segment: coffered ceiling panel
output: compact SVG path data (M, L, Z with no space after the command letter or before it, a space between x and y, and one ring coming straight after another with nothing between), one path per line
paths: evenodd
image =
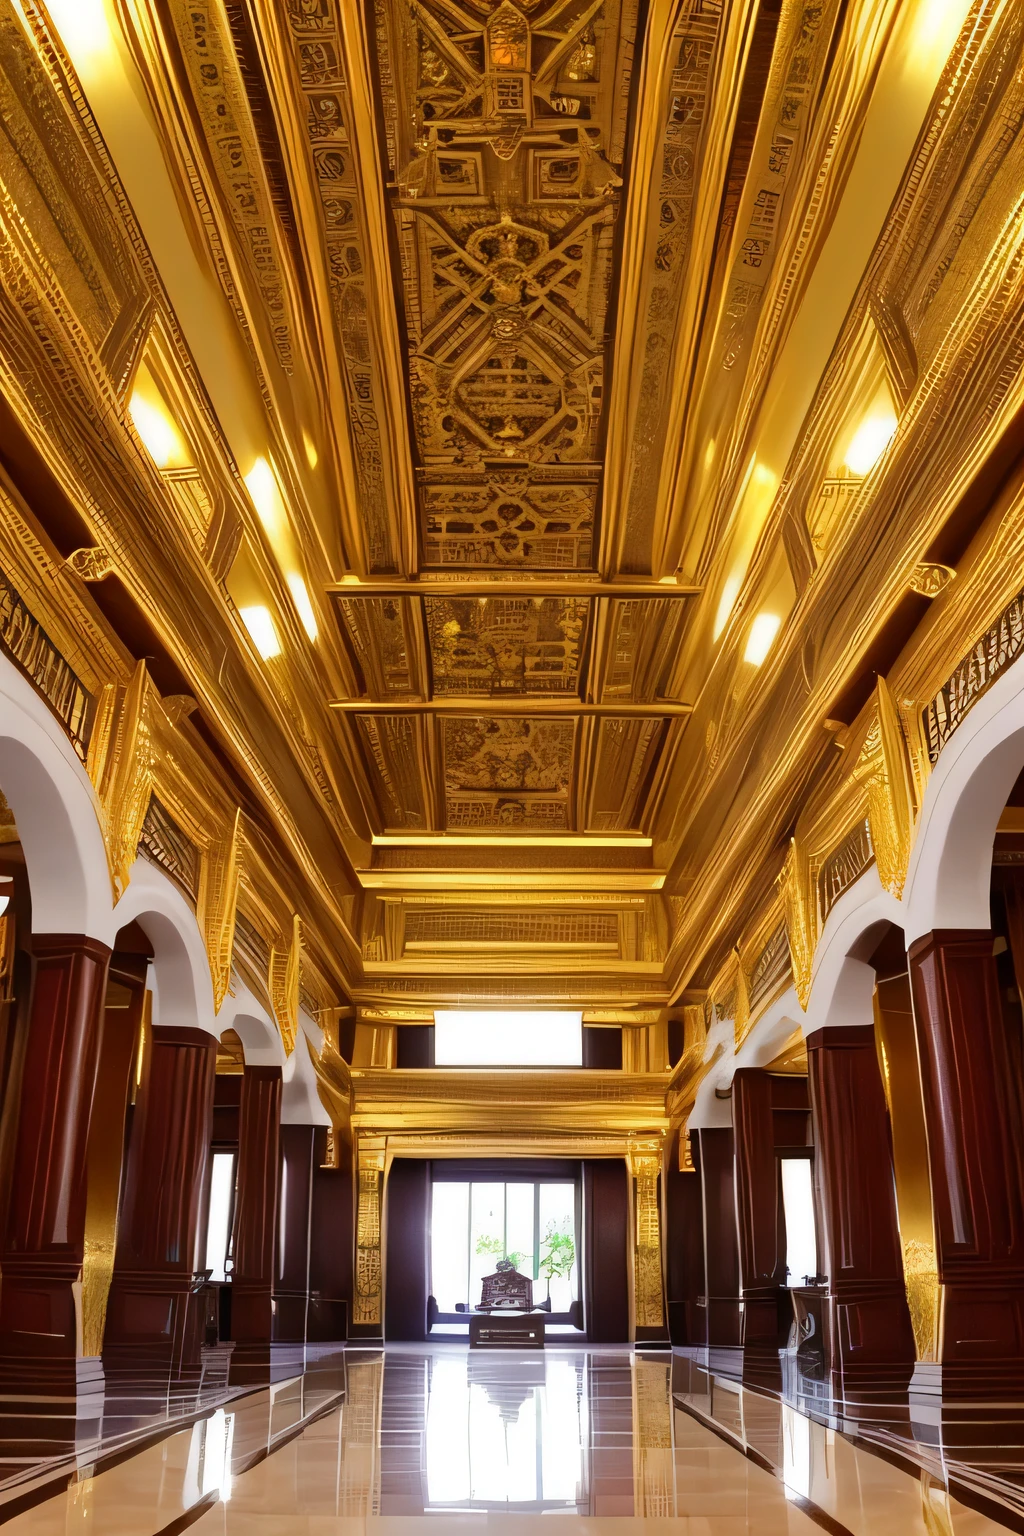
M376 37L407 331L423 554L426 566L480 565L512 569L585 569L592 565L603 425L604 353L615 227L618 216L635 5L574 0L552 4L377 0Z

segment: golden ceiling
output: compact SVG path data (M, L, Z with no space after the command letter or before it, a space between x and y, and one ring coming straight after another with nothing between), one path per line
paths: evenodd
M418 0L51 0L0 0L5 395L91 532L71 566L110 621L115 576L198 702L177 723L195 749L229 760L247 814L304 892L306 941L328 993L409 1019L445 1000L571 1002L639 1021L704 992L731 955L743 952L750 986L776 962L790 837L812 788L840 784L875 686L919 627L933 658L952 657L970 618L943 619L947 570L963 553L941 535L1012 412L1021 14L990 0ZM910 731L880 703L856 783L876 786L885 746Z

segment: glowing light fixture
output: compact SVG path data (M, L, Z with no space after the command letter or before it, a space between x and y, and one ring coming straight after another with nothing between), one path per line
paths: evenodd
M182 439L175 425L166 412L154 399L151 391L136 388L130 398L129 412L133 425L156 466L161 469L187 462L187 456Z
M759 667L765 659L775 639L781 624L780 616L770 613L764 612L757 615L750 629L744 654L744 661Z
M270 464L263 456L255 460L252 468L244 478L245 484L264 529L271 541L275 544L286 535L287 529L282 498L276 477Z
M317 449L309 433L303 430L303 442L306 455L307 461L311 469L316 469L319 457Z
M741 581L740 576L734 574L728 578L724 586L716 612L713 630L713 640L717 641L726 626L740 589Z
M881 457L896 431L897 419L891 412L867 417L858 428L847 450L844 461L847 469L854 475L862 477L868 475Z
M48 9L64 45L80 72L110 60L116 51L104 0L53 0Z
M294 573L287 576L287 584L301 621L310 641L316 642L318 634L317 620L305 581L301 575Z
M250 605L242 607L239 611L243 621L262 659L266 660L281 655L281 646L269 608L263 605Z

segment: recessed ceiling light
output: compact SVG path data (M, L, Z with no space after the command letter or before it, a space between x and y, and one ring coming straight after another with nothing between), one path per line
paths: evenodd
M260 655L265 660L281 655L281 644L269 609L263 605L251 605L240 608L240 614L250 636Z
M744 654L744 661L758 667L763 663L773 643L781 624L780 616L766 612L757 615L751 626Z

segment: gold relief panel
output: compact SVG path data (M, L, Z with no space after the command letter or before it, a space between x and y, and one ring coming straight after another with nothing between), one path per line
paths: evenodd
M584 568L591 563L608 302L635 17L632 1L539 10L539 5L412 3L408 0L376 0L378 62L402 266L415 433L421 458L420 497L426 564L480 563L510 566Z
M529 474L521 465L465 466L454 464L441 472L420 475L424 529L424 559L426 566L442 568L462 564L511 569L568 570L589 568L592 564L598 476L596 465L587 471L549 466ZM420 391L414 376L412 388L415 406Z
M570 719L466 717L442 720L446 826L451 831L563 831L572 828L571 796L576 722Z
M578 693L582 653L590 605L588 599L525 598L457 599L426 598L425 608L435 695L484 696Z

